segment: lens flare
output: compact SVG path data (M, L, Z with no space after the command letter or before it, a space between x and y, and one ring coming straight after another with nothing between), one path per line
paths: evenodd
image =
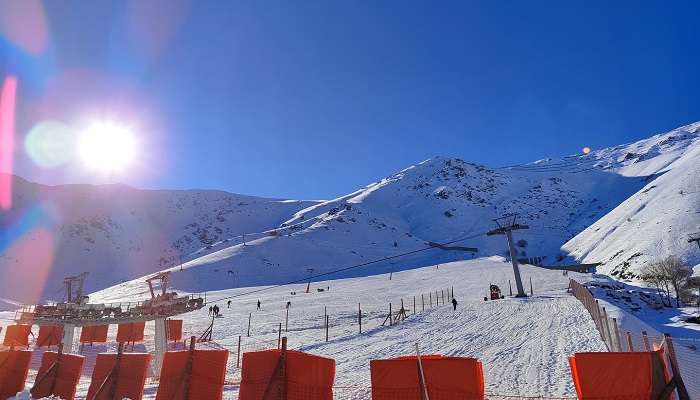
M582 150L583 154L589 154L591 152L591 148L589 147L584 147Z
M131 131L127 128L111 122L102 122L92 124L84 132L79 139L78 152L83 162L87 167L108 172L118 172L123 170L131 164L135 157L137 148L137 140Z
M14 141L14 126L16 99L17 83L16 77L10 76L5 79L0 90L0 209L6 210L11 208L12 204L12 183L13 163Z
M38 165L44 168L53 168L65 164L72 158L74 151L74 138L71 130L67 125L57 121L43 121L34 126L27 135L25 139L25 150L31 159Z

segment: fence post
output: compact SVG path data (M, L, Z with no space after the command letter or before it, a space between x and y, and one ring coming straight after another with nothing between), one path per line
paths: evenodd
M280 347L281 343L281 339L282 325L280 321L278 331L278 350Z
M671 362L671 366L673 373L674 379L676 379L676 386L679 400L689 400L690 398L684 383L681 376L672 339L670 334L664 332L664 340L668 348L669 357Z
M248 328L247 332L247 336L250 337L250 331L251 321L252 313L249 313Z
M413 314L415 314L416 304L416 298L414 294L413 299Z
M393 324L392 309L392 305L390 302L389 307L389 318L390 326L394 325Z
M286 310L285 323L285 332L288 332L288 319L289 313L289 309L287 306Z
M511 280L509 278L509 291L511 297L513 295L512 290Z
M358 303L358 312L359 330L360 335L362 332L362 319L361 306L359 302Z
M634 348L632 338L631 332L627 331L626 334L628 349L630 352L634 352Z
M651 351L651 349L647 333L646 331L642 331L642 337L644 345L646 351Z
M614 331L614 339L616 347L616 351L621 352L622 350L621 340L617 320L616 318L612 318Z
M240 368L240 361L241 343L241 335L238 336L237 356L236 367L238 368Z
M452 298L454 298L454 288L452 285L451 290L452 294Z
M609 321L607 315L607 313L605 307L602 307L603 316L605 324L604 325L605 334L607 339L608 347L609 351L614 351L614 346L612 342L612 338L609 325Z
M432 309L432 292L429 293L430 306Z
M532 279L533 278L529 277L530 284L531 296L534 295L533 288Z
M424 311L424 296L425 295L421 294L421 301L422 307L422 311Z
M328 342L329 336L329 317L330 316L326 315L326 342Z

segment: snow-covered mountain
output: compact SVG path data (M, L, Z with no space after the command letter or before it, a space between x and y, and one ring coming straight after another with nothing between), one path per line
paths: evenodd
M693 124L634 143L595 151L589 154L542 160L529 164L494 169L460 160L437 157L406 169L340 198L312 205L298 212L273 233L254 237L245 245L220 246L219 250L185 264L184 271L174 268L174 285L182 290L197 291L287 282L354 266L360 266L324 276L324 279L381 273L467 258L506 254L506 242L502 236L485 236L495 225L492 219L505 214L518 213L518 222L528 224L530 229L515 232L520 258L543 257L546 264L571 261L604 262L603 269L613 273L608 259L614 255L642 253L651 258L667 255L671 251L692 262L697 262L697 255L679 239L675 248L654 246L656 238L664 237L669 221L686 218L683 224L676 224L678 233L700 226L700 215L690 210L692 197L685 206L676 201L665 201L666 215L653 216L666 222L644 226L644 235L651 238L641 244L630 239L640 227L630 224L628 231L618 238L608 229L598 229L599 225L612 218L621 208L656 184L660 189L667 180L675 185L671 192L692 191L693 178L692 163L700 148L699 124ZM445 243L463 238L454 245L478 247L477 254L437 249L424 250L430 242ZM412 251L416 253L375 263L371 261ZM591 236L596 230L608 236ZM625 277L633 277L633 267Z
M493 169L456 159L435 157L337 199L317 202L278 201L214 192L139 191L122 186L76 186L48 188L19 181L21 206L10 217L3 216L4 224L19 232L29 218L60 220L46 232L27 229L27 234L56 238L51 260L39 260L52 268L49 282L57 288L63 275L90 269L92 288L104 287L172 265L173 283L179 290L198 291L287 282L358 265L365 265L328 275L324 279L375 274L467 258L507 254L505 237L484 235L495 226L493 219L505 214L518 213L518 222L529 224L529 229L514 233L520 258L543 257L546 264L572 261L603 262L602 270L624 278L634 278L635 263L673 253L692 263L699 263L697 250L687 243L686 233L700 230L698 209L699 122L634 143L571 156L541 160L528 164ZM478 247L477 254L431 248L428 244L453 242L457 246ZM5 251L0 260L2 271L9 271L19 258ZM201 250L201 256L179 265L178 256ZM50 199L42 214L32 208L37 198ZM415 253L381 262L370 262L408 252ZM142 285L141 278L123 285ZM246 241L235 237L245 232ZM47 274L35 268L34 275Z
M689 234L700 232L700 142L697 137L700 124L693 124L626 147L631 156L625 156L636 160L621 171L628 173L654 172L653 177L638 191L609 213L564 245L564 249L577 259L587 262L603 262L600 271L621 279L635 279L638 275L639 269L643 264L670 255L677 255L690 266L700 264L700 251L695 243L688 243Z
M211 246L226 240L241 242L239 235L249 232L258 232L273 228L289 218L297 211L316 202L266 199L217 191L187 190L183 191L141 190L122 185L76 185L44 186L13 177L13 207L0 213L0 290L2 297L25 301L36 300L38 296L61 300L63 277L89 271L86 290L95 290L169 267L210 251Z

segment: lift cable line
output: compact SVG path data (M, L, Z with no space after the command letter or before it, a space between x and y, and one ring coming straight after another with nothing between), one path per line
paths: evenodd
M204 304L208 304L224 300L241 297L248 295L257 293L288 285L305 282L311 279L335 274L341 272L363 267L369 265L410 255L437 248L435 246L429 245L429 246L411 251L398 254L377 259L363 263L350 266L330 271L291 281L241 293L213 300L209 300ZM463 237L443 243L441 246L444 246L485 235L488 233L480 233ZM473 248L467 248L471 251L475 252L479 249Z
M517 214L512 214L510 215L506 215L502 217L493 219L497 226L497 228L486 233L488 236L497 235L506 235L516 283L517 293L516 297L527 297L524 290L519 270L517 252L513 243L512 230L530 229L528 225L516 223Z

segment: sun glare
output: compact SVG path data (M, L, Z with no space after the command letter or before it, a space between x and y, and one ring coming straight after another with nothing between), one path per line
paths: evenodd
M136 149L136 138L130 130L117 124L109 122L101 122L90 125L82 134L79 141L79 155L85 165L90 168L110 172L118 172L123 170L131 164L135 157Z

